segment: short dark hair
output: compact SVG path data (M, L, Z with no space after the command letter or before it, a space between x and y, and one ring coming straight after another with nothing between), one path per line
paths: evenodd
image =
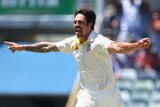
M96 15L94 11L93 10L85 9L80 9L75 11L75 17L77 14L81 14L85 16L87 21L87 25L89 23L92 23L92 25L91 29L94 29L94 27L96 19Z

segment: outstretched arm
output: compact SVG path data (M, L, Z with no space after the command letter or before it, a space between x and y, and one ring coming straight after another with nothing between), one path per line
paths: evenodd
M148 38L144 38L142 39L141 39L137 42L133 43L125 42L116 42L118 43L115 42L111 43L108 48L110 54L117 53L123 53L121 54L125 53L123 54L128 53L135 51L139 49L144 49L149 47L150 45L150 39Z
M26 51L39 52L43 53L48 52L56 52L61 51L57 48L56 43L45 42L41 42L29 45L23 45L12 42L4 41L4 43L10 45L8 47L12 52L17 51Z

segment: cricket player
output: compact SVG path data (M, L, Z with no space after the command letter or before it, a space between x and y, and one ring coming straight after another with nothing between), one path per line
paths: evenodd
M109 39L97 33L94 29L95 22L96 20L96 16L94 11L86 9L81 9L77 11L75 11L74 23L74 27L75 35L72 37L67 38L61 41L55 42L41 42L28 45L16 44L18 43L4 41L6 42L3 42L9 45L8 49L9 48L12 52L16 51L20 51L45 52L61 52L68 53L72 52L72 53L76 60L80 74L80 89L77 96L77 102L75 107L123 107L123 103L121 97L120 92L116 85L116 81L112 70L112 60L111 58L112 54L118 53L122 53L123 54L142 49L148 48L150 45L150 40L149 38L145 38L141 39L137 42L133 43L123 42L116 42Z

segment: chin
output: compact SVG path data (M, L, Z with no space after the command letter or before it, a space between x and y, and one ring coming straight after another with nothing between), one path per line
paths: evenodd
M74 34L78 37L76 38L80 38L81 36L81 34L77 33Z
M78 39L79 38L82 36L76 35Z

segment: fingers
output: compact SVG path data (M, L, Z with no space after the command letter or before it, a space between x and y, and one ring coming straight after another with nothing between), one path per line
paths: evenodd
M149 40L145 40L143 43L144 48L149 48L150 44L150 41Z
M151 38L144 38L139 41L139 46L142 48L149 48L150 44L151 44L150 39Z
M14 45L16 43L12 42L4 41L4 43L10 45Z
M15 48L12 46L8 46L8 50L9 49L14 53L15 52Z
M145 40L150 40L150 38L142 38Z
M10 45L8 47L12 52L13 54L15 52L15 48L16 47L12 46L16 44L13 42L4 41L4 43Z
M150 45L151 43L150 39L148 38L144 40L144 44L146 45Z

